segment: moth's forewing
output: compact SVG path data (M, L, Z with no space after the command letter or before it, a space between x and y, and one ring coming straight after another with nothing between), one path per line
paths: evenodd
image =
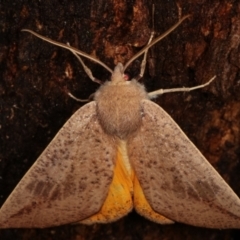
M176 221L197 226L212 228L240 228L240 202L239 198L193 144L169 115L164 110L154 103L148 100L142 100L143 115L141 127L134 137L129 140L128 149L130 159L146 198L153 209L166 217Z
M77 222L86 218L96 213L101 207L108 193L109 186L113 177L114 162L116 157L116 146L114 140L104 133L97 119L96 112L96 102L91 102L78 110L66 123L18 184L0 210L0 228L41 228Z

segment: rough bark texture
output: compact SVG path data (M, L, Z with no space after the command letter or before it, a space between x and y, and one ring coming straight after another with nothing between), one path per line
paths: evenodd
M97 89L98 85L89 80L78 61L69 51L58 48L20 30L25 27L61 42L66 42L86 52L96 56L112 68L118 61L125 62L147 42L151 31L152 21L152 4L155 3L154 25L156 37L176 23L181 15L192 14L191 18L185 22L169 36L153 47L149 54L148 65L143 82L149 91L164 88L197 85L206 82L212 75L217 75L216 81L204 89L188 93L177 93L164 95L155 101L168 112L240 197L240 93L240 82L239 77L240 57L240 5L238 0L212 1L196 1L178 0L173 1L121 0L95 0L69 1L65 0L39 1L15 0L10 1L0 0L0 146L0 206L24 174L68 118L82 105L70 98L66 93L67 89L80 98L86 98ZM177 223L171 226L163 226L147 221L135 213L131 214L117 222L105 225L83 226L65 226L41 230L30 229L26 230L0 230L0 240L20 239L146 239L239 239L239 230L214 230L197 228ZM101 67L87 60L86 62L97 78L104 80L109 79L109 74ZM130 75L136 75L139 70L140 59L129 67Z

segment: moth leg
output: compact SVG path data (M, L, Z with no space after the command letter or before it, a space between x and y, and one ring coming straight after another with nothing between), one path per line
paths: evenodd
M149 50L147 59L148 65L148 72L149 74L153 79L156 75L156 51L155 46L152 46ZM154 15L155 11L155 6L153 3L152 8L152 28L154 32L155 29L155 19Z
M146 65L146 61L147 55L149 48L147 49L146 50L144 54L143 61L142 59L141 65L140 72L138 76L134 78L137 82L138 81L142 78L145 71ZM155 33L153 32L155 31L152 32L147 45L149 45L151 42Z
M144 53L144 56L142 61L141 64L140 73L137 77L133 78L137 81L138 81L142 78L145 71L146 65L147 54L149 49L148 47ZM154 30L154 16L155 6L153 3L152 8L152 26L153 32L152 30L151 35L150 37L147 45L149 45L151 43L155 33Z
M144 53L144 56L141 63L140 74L139 72L138 76L134 77L135 80L138 81L142 78L145 71L147 58L147 54L149 49L148 47ZM155 6L156 5L152 4L152 29L153 29L150 36L149 40L146 46L147 46L151 43L155 33L154 30L154 16Z
M161 89L148 93L149 98L151 99L157 97L159 95L161 95L165 93L180 92L187 92L202 88L203 88L209 85L216 77L215 75L214 77L212 77L209 81L204 84L193 87L187 88L183 87L181 88L165 89Z
M69 49L76 57L79 61L83 67L84 70L88 76L92 81L97 83L102 84L102 81L94 77L91 70L85 65L82 59L79 55L75 54L77 53L71 49ZM76 101L81 102L89 102L90 100L90 98L86 99L80 99L76 97L68 91L68 95L73 99ZM68 46L71 46L69 45L71 44L67 43Z
M76 97L68 91L67 93L69 97L70 97L76 101L81 102L88 102L91 100L89 99L80 99Z
M178 18L181 19L182 17L182 8L179 2L177 2L176 5L177 5L178 13Z
M150 77L154 78L156 75L156 69L155 71L156 65L156 51L155 46L153 46L149 48L148 57L147 55L148 68L148 72ZM154 32L155 30L155 19L154 15L155 11L155 4L152 4L152 28Z
M99 83L97 84L101 84L104 83L100 80L94 77L91 70L85 65L80 56L76 54L76 52L71 49L69 49L76 57L79 61L83 67L84 70L90 79L94 82ZM71 44L67 43L68 46L71 46L69 45Z

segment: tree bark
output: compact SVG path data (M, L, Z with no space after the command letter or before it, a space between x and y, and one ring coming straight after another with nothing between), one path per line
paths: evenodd
M209 87L188 93L175 93L163 95L155 100L167 111L232 188L240 197L240 93L240 82L239 78L240 56L239 40L240 32L240 3L236 0L214 1L189 1L185 0L165 1L129 0L83 1L41 1L13 0L8 2L3 0L0 4L0 67L1 71L0 92L0 206L61 127L76 110L83 105L68 97L67 90L79 98L88 98L99 86L88 78L76 58L68 51L47 43L25 32L20 31L24 28L28 28L52 39L64 43L68 42L73 46L98 58L112 68L119 61L124 63L147 43L153 28L157 37L178 21L181 16L191 14L190 18L183 23L172 33L149 50L148 62L143 81L148 92L162 88L187 87L203 84L216 74L216 79ZM110 224L89 226L79 225L71 225L48 229L0 230L0 239L143 239L239 239L240 230L214 230L193 227L178 223L166 226L155 224L134 213L132 213L118 221ZM95 76L103 81L110 79L110 74L100 66L88 60L84 60ZM139 73L141 57L128 67L129 76L135 76ZM152 9L153 3L155 7L154 15Z

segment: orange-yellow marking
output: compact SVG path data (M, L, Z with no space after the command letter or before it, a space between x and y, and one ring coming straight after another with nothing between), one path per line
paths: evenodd
M152 221L162 224L170 224L174 223L173 221L159 214L153 210L146 199L140 184L135 174L134 181L134 207L136 211L137 212L141 215Z
M79 222L84 224L103 223L108 223L119 219L129 213L132 209L134 207L137 212L141 215L149 219L158 223L165 224L174 223L172 221L155 212L151 207L147 201L144 195L143 191L137 178L130 164L128 157L127 158L126 142L120 141L118 147L117 156L113 179L111 184L109 190L107 197L102 207L99 212L90 217Z

